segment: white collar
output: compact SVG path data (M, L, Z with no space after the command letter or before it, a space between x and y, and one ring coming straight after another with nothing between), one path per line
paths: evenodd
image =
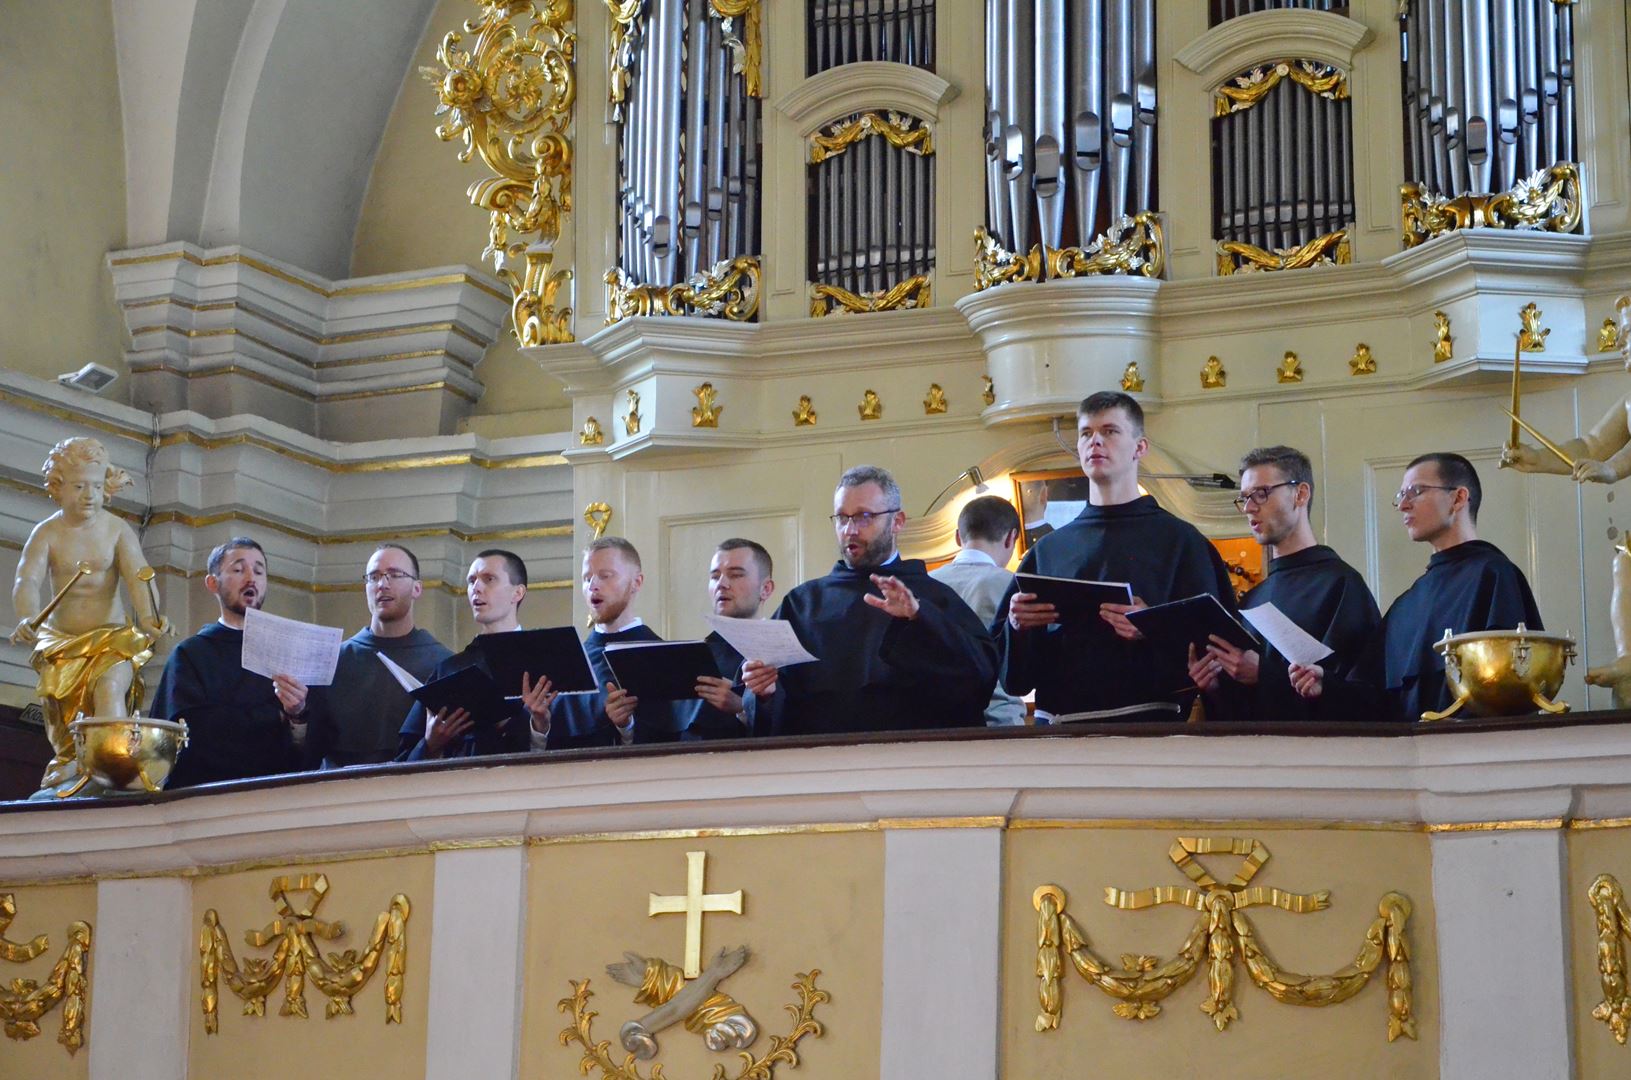
M957 552L952 561L957 563L994 566L998 565L993 558L984 552L971 547L963 547Z
M594 630L602 634L603 636L615 633L621 633L644 625L643 617L635 617L631 622L615 631L610 631L603 629L603 624L595 624Z

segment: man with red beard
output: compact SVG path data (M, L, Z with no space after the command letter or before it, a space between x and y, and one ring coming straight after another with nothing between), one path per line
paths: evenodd
M265 554L256 540L236 536L212 551L207 564L206 589L219 601L220 619L177 645L168 659L154 697L151 714L164 719L187 721L189 739L165 785L171 789L298 770L297 742L304 739L307 687L282 675L272 680L242 668L243 623L247 610L264 606L268 580Z

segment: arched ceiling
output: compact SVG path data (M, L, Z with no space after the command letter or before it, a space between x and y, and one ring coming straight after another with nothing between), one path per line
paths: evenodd
M182 239L207 246L239 244L330 278L347 277L357 221L381 136L436 0L392 0L388 3L344 3L333 0L114 0L114 17L126 152L127 224L132 247Z

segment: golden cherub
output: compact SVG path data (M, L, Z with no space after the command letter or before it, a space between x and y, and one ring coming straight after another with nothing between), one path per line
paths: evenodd
M1284 357L1277 371L1277 381L1282 384L1289 383L1300 383L1303 379L1303 373L1298 356L1294 351L1285 351Z
M881 400L875 391L868 389L864 391L863 400L857 407L860 419L864 421L881 419L882 407Z
M692 390L699 404L692 409L692 423L694 428L717 428L719 416L724 407L717 403L717 394L711 382L704 382Z
M1123 391L1130 393L1138 393L1143 391L1145 384L1136 360L1127 364L1122 375L1120 384Z
M1450 320L1444 311L1435 311L1434 315L1436 339L1433 352L1434 363L1441 363L1450 360L1453 354L1453 339L1450 332Z
M1200 373L1201 385L1203 389L1213 389L1226 387L1227 374L1219 357L1215 356L1208 357Z
M30 663L39 675L38 689L53 757L41 781L42 792L79 779L70 725L79 714L104 717L128 716L140 702L143 690L139 669L151 658L154 641L172 627L158 612L152 575L132 526L105 509L104 500L132 482L126 472L112 466L106 449L96 439L77 437L60 442L49 452L43 467L46 489L60 509L35 527L23 546L11 598L19 621L11 635L13 643L34 645ZM136 620L128 618L118 587L123 581ZM57 592L42 603L48 577Z

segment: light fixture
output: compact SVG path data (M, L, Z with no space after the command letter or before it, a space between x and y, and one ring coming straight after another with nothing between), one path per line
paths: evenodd
M1202 489L1215 489L1232 490L1237 487L1237 481L1223 473L1201 474L1161 473L1140 473L1141 480L1179 480L1187 482L1190 486Z
M87 391L94 394L98 394L117 379L117 372L93 362L86 364L76 371L59 374L57 380L59 384Z
M982 495L988 493L990 489L978 465L971 465L963 470L938 493L921 516L928 516L948 493L965 478L972 481L975 494Z

